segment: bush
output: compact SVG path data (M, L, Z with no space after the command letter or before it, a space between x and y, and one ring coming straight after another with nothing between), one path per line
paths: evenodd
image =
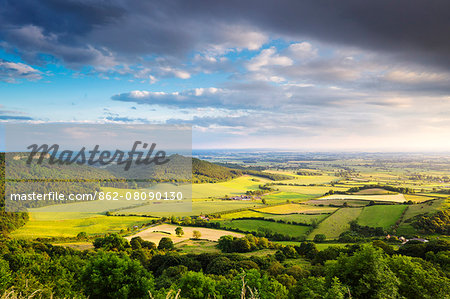
M313 241L317 243L321 243L325 241L326 240L326 236L323 234L317 234L314 236L314 240Z
M174 249L174 245L172 240L168 237L162 237L158 245L158 249L163 250L170 250Z
M154 286L153 278L143 267L138 261L133 261L126 255L119 256L114 253L100 252L92 257L84 269L82 275L82 281L86 295L92 298L148 298L148 291L153 290Z

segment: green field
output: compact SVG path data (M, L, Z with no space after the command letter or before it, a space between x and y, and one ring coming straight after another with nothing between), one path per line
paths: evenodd
M320 223L318 227L309 234L308 239L313 239L316 234L323 234L329 239L337 239L341 233L345 232L350 228L349 223L351 221L357 219L361 212L363 208L341 208Z
M409 205L401 222L397 230L397 235L412 235L416 234L416 229L410 224L410 219L416 216L423 214L433 213L443 208L449 200L441 199L437 199L428 202L419 204Z
M316 248L320 251L332 246L340 247L344 247L347 245L354 245L354 243L315 243ZM275 243L276 243L284 245L301 246L301 242L291 241L275 241Z
M30 219L25 226L13 232L11 235L16 238L29 239L48 237L75 237L80 232L85 232L89 235L102 234L117 232L131 228L136 225L140 226L151 221L151 218L136 217L132 216L120 217L115 217L100 215L89 218L79 218L52 220L39 220L39 218L34 218L32 213Z
M310 227L306 226L294 225L261 220L224 220L220 221L221 227L235 229L240 229L244 231L253 232L257 232L263 229L274 233L278 233L292 237L300 237L305 235L309 231Z
M300 223L304 223L309 225L313 223L314 221L317 223L329 216L328 214L311 215L305 214L291 214L289 215L269 215L265 217L269 219L289 221Z
M267 202L268 204L281 203L288 201L292 201L296 202L305 201L314 198L314 196L309 194L302 194L291 192L274 192L263 197Z
M244 211L238 212L221 215L221 219L234 219L238 218L257 217L263 217L267 219L283 220L288 222L292 222L303 223L310 225L314 221L319 222L329 216L326 214L313 215L307 214L282 214L280 215L264 213L251 210L246 210L248 211Z
M364 207L361 213L357 219L359 225L373 227L382 227L385 229L389 229L400 217L402 213L408 206L402 205L376 205L372 206Z
M331 189L335 190L336 191L345 191L349 188L347 187L331 187L330 185L326 186L300 186L280 185L273 186L281 191L296 193L308 195L310 195L314 197L321 196L327 192Z
M351 199L347 200L337 199L325 199L327 200L319 199L313 199L315 200L310 200L305 203L318 206L324 206L331 205L342 206L345 202L348 206L355 207L361 207L366 206L370 203L369 202L365 200L359 200Z
M405 198L403 194L391 194L369 195L361 195L353 194L349 195L345 194L335 194L331 195L328 195L320 198L320 200L357 200L376 201L391 202L395 202L400 203L405 202Z
M175 248L186 254L191 254L212 253L221 253L220 249L217 248L217 242L215 242L204 240L185 240L175 245Z
M336 210L337 208L326 207L322 207L310 205L302 204L287 204L283 205L279 205L261 208L256 210L264 213L279 214L283 214L304 213L330 213Z
M171 212L148 212L148 209L145 207L139 207L123 210L118 213L123 214L142 214L149 215L157 217L170 216L176 216L180 217L189 216L196 216L204 214L213 214L218 212L229 211L240 209L257 208L265 206L259 201L234 201L230 200L210 199L195 199L192 203L192 210L188 211L169 213Z
M276 173L285 174L293 177L292 178L292 179L282 181L284 182L282 183L293 184L303 184L307 185L312 184L322 184L329 183L338 179L334 176L332 176L327 174L319 175L310 175L312 176L297 175L289 172L285 172L277 171L279 172L274 172Z
M257 190L259 185L263 185L271 180L259 177L245 175L225 182L215 183L193 184L192 187L192 198L196 199L216 197L224 197L225 195L232 196L244 194L248 190Z

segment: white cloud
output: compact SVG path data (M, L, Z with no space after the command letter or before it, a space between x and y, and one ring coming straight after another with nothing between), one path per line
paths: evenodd
M270 47L272 48L261 50L260 54L251 59L247 64L247 69L251 71L258 71L265 67L278 66L289 66L293 64L293 60L286 56L280 56L277 52L276 47Z
M317 57L318 53L317 49L313 48L312 44L311 44L307 42L303 42L299 43L295 43L290 45L288 49L293 58L304 60L311 59Z
M0 60L0 80L11 83L19 82L21 79L32 80L38 80L42 78L42 73L30 66L22 63L18 63L5 61Z
M414 71L399 69L395 69L388 72L384 76L385 79L398 82L405 83L418 83L441 82L446 81L450 84L450 73L441 73L421 71Z

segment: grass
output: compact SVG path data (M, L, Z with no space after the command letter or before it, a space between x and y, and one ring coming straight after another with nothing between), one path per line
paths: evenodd
M314 197L321 196L327 192L331 189L335 190L336 191L345 191L349 188L345 187L341 187L321 186L293 186L277 185L273 187L285 192L297 193L306 195L310 195Z
M405 198L408 202L410 200L414 202L420 202L427 201L431 199L433 199L433 197L421 195L411 194L405 194Z
M397 235L404 235L411 236L416 234L417 230L410 224L410 219L416 216L423 214L427 214L436 212L441 209L447 204L448 200L442 199L436 199L428 202L419 204L409 205L401 222L397 230Z
M199 198L224 197L225 195L232 196L244 194L248 190L257 190L259 185L264 184L271 181L270 180L258 177L245 175L225 182L215 183L193 184L192 187L192 198Z
M320 223L318 227L309 234L308 239L313 239L316 234L324 234L327 239L338 239L340 234L346 231L350 228L349 221L357 219L361 212L363 208L341 208Z
M324 207L302 204L284 204L286 205L281 205L273 206L257 209L257 211L265 213L280 214L304 213L328 213L332 212L336 210L336 208Z
M388 229L395 224L395 223L400 217L403 212L408 206L402 205L376 205L372 206L364 207L362 211L357 220L360 225L372 227L383 227L384 229Z
M355 207L361 207L366 206L370 203L369 202L365 200L358 200L352 199L348 200L336 199L325 199L327 200L319 199L315 199L306 202L307 204L318 205L334 205L341 206L345 203L350 206Z
M292 184L290 183L297 184L303 184L307 185L312 184L320 184L331 183L331 182L336 180L338 178L337 177L325 174L323 175L317 175L305 176L282 172L278 172L278 173L285 174L292 176L292 179L287 180L283 180L283 183Z
M363 195L380 195L393 194L392 192L379 188L372 188L370 189L364 189L357 192L354 194Z
M325 200L329 199L334 200L338 199L341 200L348 200L352 199L357 200L376 201L391 202L395 202L400 203L405 202L405 198L403 194L395 194L367 195L360 195L354 194L350 195L342 194L335 194L326 196L320 198L320 200Z
M300 237L305 235L309 231L310 227L306 226L294 225L282 223L278 223L269 221L261 220L255 220L228 220L220 221L221 227L235 229L239 229L244 231L253 232L257 232L262 230L266 230L274 233L278 233L292 237Z
M347 245L355 245L352 243L315 243L316 248L320 251L325 249L331 246L341 247L345 247ZM300 246L301 242L289 241L275 241L275 243L277 243L285 245Z
M319 222L328 216L327 214L312 215L310 214L290 214L282 215L271 214L250 210L246 210L248 211L244 211L233 213L221 215L221 219L234 219L238 218L257 217L263 217L267 219L283 220L286 221L302 223L310 225L314 221Z
M307 224L309 225L313 223L314 221L317 223L329 216L328 214L311 215L305 214L292 214L288 215L269 215L265 217L265 218L277 220L281 220L294 222Z
M119 232L135 226L140 226L151 221L151 218L147 218L131 216L121 217L111 217L102 215L98 215L94 217L86 218L54 220L56 219L43 220L40 218L35 218L33 212L30 216L30 220L21 228L15 231L11 234L14 238L29 239L51 237L74 237L81 232L85 232L89 235L101 234Z
M286 202L287 200L292 201L298 202L301 201L305 201L314 198L314 196L309 194L303 194L291 192L274 192L263 197L269 204Z
M123 210L118 213L123 214L140 214L151 215L156 217L171 216L177 216L181 217L186 216L196 216L204 214L212 214L225 211L230 211L240 209L257 208L265 206L259 201L237 201L214 199L197 199L192 201L192 210L188 211L180 212L150 212L144 207L139 207Z
M217 242L210 241L206 240L186 240L176 244L175 248L186 254L191 254L212 253L218 253L222 252L217 248Z

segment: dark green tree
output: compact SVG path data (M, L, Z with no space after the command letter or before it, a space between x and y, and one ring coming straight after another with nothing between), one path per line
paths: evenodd
M92 298L148 298L148 291L154 290L154 284L152 276L148 273L138 261L133 261L126 255L119 255L109 252L100 252L91 258L82 273L82 281L86 295Z

